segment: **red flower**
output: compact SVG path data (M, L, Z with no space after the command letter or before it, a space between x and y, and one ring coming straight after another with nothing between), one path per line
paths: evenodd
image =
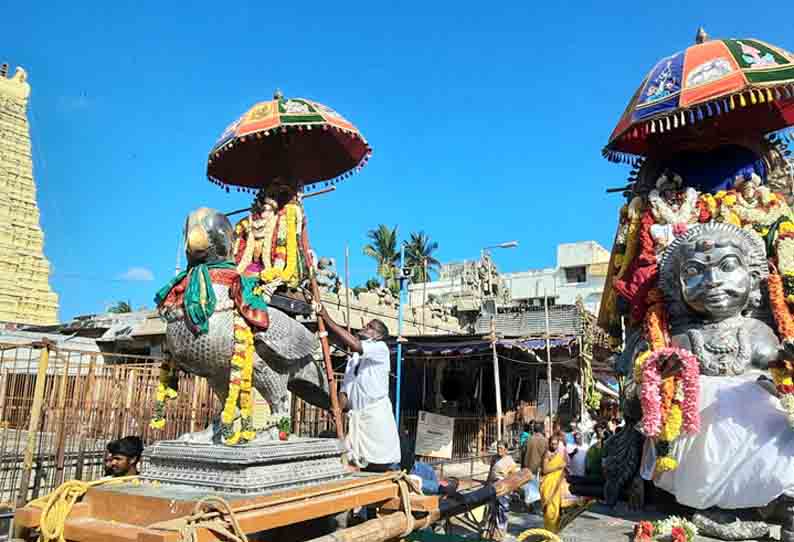
M647 521L642 521L635 525L634 530L634 538L635 542L651 542L654 534L654 529L653 524Z
M687 534L684 528L680 527L681 526L676 526L671 529L671 538L672 542L687 542Z

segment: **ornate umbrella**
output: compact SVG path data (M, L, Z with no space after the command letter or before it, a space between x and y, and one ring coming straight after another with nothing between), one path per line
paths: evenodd
M256 104L225 130L210 152L208 161L207 174L209 180L229 190L229 185L252 191L266 188L276 180L285 181L294 188L299 189L304 185L348 176L365 165L372 151L360 132L348 121L332 109L315 101L299 98L285 99L278 90L272 100ZM319 317L317 321L338 438L343 438L343 427L333 370L330 359L330 350L323 320ZM312 299L320 301L320 292L316 281L304 214L300 244L300 249L309 271ZM296 223L295 236L299 228Z
M278 90L272 100L258 103L227 127L210 151L207 169L207 175L210 181L220 185L229 185L255 189L262 188L275 178L287 179L302 185L346 176L363 167L371 154L371 148L356 127L332 109L315 101L301 98L285 99Z
M701 27L697 35L696 44L683 51L662 59L651 70L635 93L611 135L603 154L612 161L629 163L637 156L646 156L650 149L663 146L672 150L691 150L702 144L719 141L724 134L766 135L794 124L794 54L756 39L730 39L710 40Z

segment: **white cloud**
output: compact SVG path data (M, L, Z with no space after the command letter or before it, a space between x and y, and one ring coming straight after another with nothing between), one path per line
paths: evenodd
M131 267L124 273L117 277L121 280L132 281L154 281L154 276L151 270L143 267Z

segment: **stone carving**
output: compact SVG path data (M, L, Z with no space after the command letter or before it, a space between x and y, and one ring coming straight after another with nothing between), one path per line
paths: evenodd
M762 287L769 273L764 242L755 231L724 223L711 222L693 226L670 243L661 258L659 282L673 346L694 352L700 367L700 417L700 431L694 434L680 436L671 442L647 440L642 453L644 436L639 430L644 413L640 407L641 387L634 371L628 371L626 411L627 428L607 442L604 463L608 478L604 494L612 503L638 473L653 477L656 485L672 493L681 504L709 512L703 516L711 534L732 540L734 535L759 532L758 525L738 522L731 516L731 526L720 526L720 521L728 516L710 513L716 508L773 508L767 519L783 523L782 541L794 541L792 508L784 495L794 487L794 442L790 437L791 429L781 411L777 398L769 395L768 379L759 372L781 356L780 342L775 332L762 318L767 312ZM623 356L633 361L650 346L635 334L626 341L628 347ZM677 466L659 471L657 456L675 458ZM669 378L682 368L669 364L662 378Z
M160 313L166 321L166 348L178 367L187 372L205 377L221 402L225 403L229 393L233 354L237 351L236 335L241 317L251 326L254 347L251 383L270 404L274 420L289 415L288 385L293 381L299 382L295 392L299 394L308 389L313 393L303 398L320 406L327 405L327 383L313 360L320 344L312 332L279 310L269 307L263 310L248 304L245 284L229 259L232 251L232 228L225 216L211 209L200 209L189 215L186 242L189 272L183 280L167 287L158 302ZM190 287L192 273L210 278L210 287L215 299L214 307L205 323L206 331L202 331L193 317L188 318L184 308L188 303L181 298ZM194 442L218 442L221 435L228 441L230 428L216 420L210 428L198 434L185 436L186 440ZM202 292L202 299L209 299L210 292ZM273 429L268 436L275 437L278 431ZM247 417L242 416L244 426ZM243 432L251 429L243 426Z
M340 281L336 272L335 263L334 259L325 257L318 258L320 259L315 258L317 265L316 278L318 286L325 291L332 293L337 293L341 285Z
M284 489L289 489L341 479L350 475L343 465L341 458L344 451L343 443L335 439L310 439L294 438L286 442L255 442L233 447L203 443L190 443L182 441L161 441L145 449L143 459L146 465L142 479L149 481L156 481L166 485L158 490L167 495L172 491L167 486L187 486L202 491L243 494L265 494Z
M39 213L36 201L36 188L33 178L29 130L26 116L27 100L30 90L25 71L20 67L12 78L0 77L0 187L0 321L47 325L57 323L58 297L49 285L50 266L43 252L43 235L39 223Z
M771 327L762 321L745 315L748 309L760 309L762 304L761 285L768 275L764 243L758 235L726 224L710 223L695 228L689 233L676 239L661 260L660 285L668 301L668 312L673 320L673 341L694 352L701 364L701 374L714 376L743 374L752 365L765 369L778 355L779 341Z

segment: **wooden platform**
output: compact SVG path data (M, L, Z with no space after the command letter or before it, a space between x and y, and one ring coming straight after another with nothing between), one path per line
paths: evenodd
M67 540L77 542L178 542L179 536L173 526L179 518L191 515L197 501L168 499L155 496L156 486L143 488L139 483L90 488L80 503L75 504L67 521L64 535ZM232 498L224 495L234 511L242 530L249 534L334 515L359 507L394 502L398 498L399 490L392 474L358 474L352 479L313 486L308 488L280 492L265 496ZM25 536L24 530L36 529L39 523L40 509L27 506L16 511L15 525L20 535ZM199 529L199 542L208 542L221 540L206 529ZM417 502L417 506L428 497L421 497Z

